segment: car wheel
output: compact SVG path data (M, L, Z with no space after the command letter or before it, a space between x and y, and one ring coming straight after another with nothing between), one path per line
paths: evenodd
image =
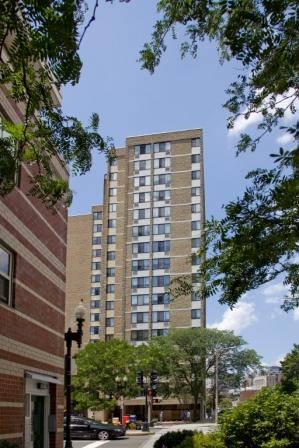
M98 432L98 439L101 440L108 440L109 438L109 433L107 431L103 430L102 430Z

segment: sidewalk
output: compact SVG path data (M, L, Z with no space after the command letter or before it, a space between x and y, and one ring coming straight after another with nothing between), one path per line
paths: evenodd
M142 448L152 448L156 440L158 440L162 434L171 431L180 431L184 429L190 429L196 431L201 431L205 433L212 431L216 428L216 423L182 423L166 422L164 423L157 423L154 427L150 427L148 432L140 430L127 430L126 434L132 436L139 436L152 434L152 437L145 444Z

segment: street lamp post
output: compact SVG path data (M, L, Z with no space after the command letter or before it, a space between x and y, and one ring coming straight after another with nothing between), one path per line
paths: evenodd
M123 378L122 378L118 376L115 379L117 390L118 391L120 395L119 396L121 405L120 406L120 423L123 424L122 420L124 413L124 391L127 385L128 379L126 375L124 375Z
M67 349L65 357L65 380L66 402L66 431L65 448L72 448L72 443L70 434L71 412L71 353L72 341L78 342L77 344L80 349L82 342L82 337L83 333L82 329L85 315L85 310L82 299L79 304L75 310L75 315L77 322L77 331L73 332L69 326L67 333L66 331L65 335L66 349Z

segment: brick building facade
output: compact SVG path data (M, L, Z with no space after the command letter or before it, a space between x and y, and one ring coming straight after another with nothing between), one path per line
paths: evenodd
M30 174L35 166L22 166L18 175L18 186L5 197L0 198L0 439L16 443L23 448L61 448L63 444L64 378L64 324L65 302L65 274L67 211L63 208L58 208L55 213L44 206L39 200L27 194L30 188ZM22 122L23 116L20 108L8 98L5 90L0 90L0 125L3 118L18 124ZM67 180L68 173L61 162L55 158L52 162L58 176Z

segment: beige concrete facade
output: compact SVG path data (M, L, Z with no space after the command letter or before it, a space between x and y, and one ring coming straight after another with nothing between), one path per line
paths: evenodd
M190 276L197 272L198 266L190 261L192 252L196 252L204 240L203 223L205 218L204 201L204 181L202 129L189 130L140 136L127 138L125 147L116 150L117 158L108 168L105 177L103 207L94 207L91 215L69 217L67 269L67 312L74 308L80 298L89 300L91 305L96 298L89 293L94 286L91 282L92 274L100 273L100 290L98 311L90 307L91 321L85 322L90 329L90 340L116 338L126 339L134 344L140 344L153 335L163 335L171 328L183 328L205 326L205 301L193 295L171 300L168 294L169 282L180 274ZM95 234L95 210L102 210L101 246L92 245ZM100 270L94 272L91 268L99 258L94 258L95 249L101 247ZM95 333L97 325L100 332Z

